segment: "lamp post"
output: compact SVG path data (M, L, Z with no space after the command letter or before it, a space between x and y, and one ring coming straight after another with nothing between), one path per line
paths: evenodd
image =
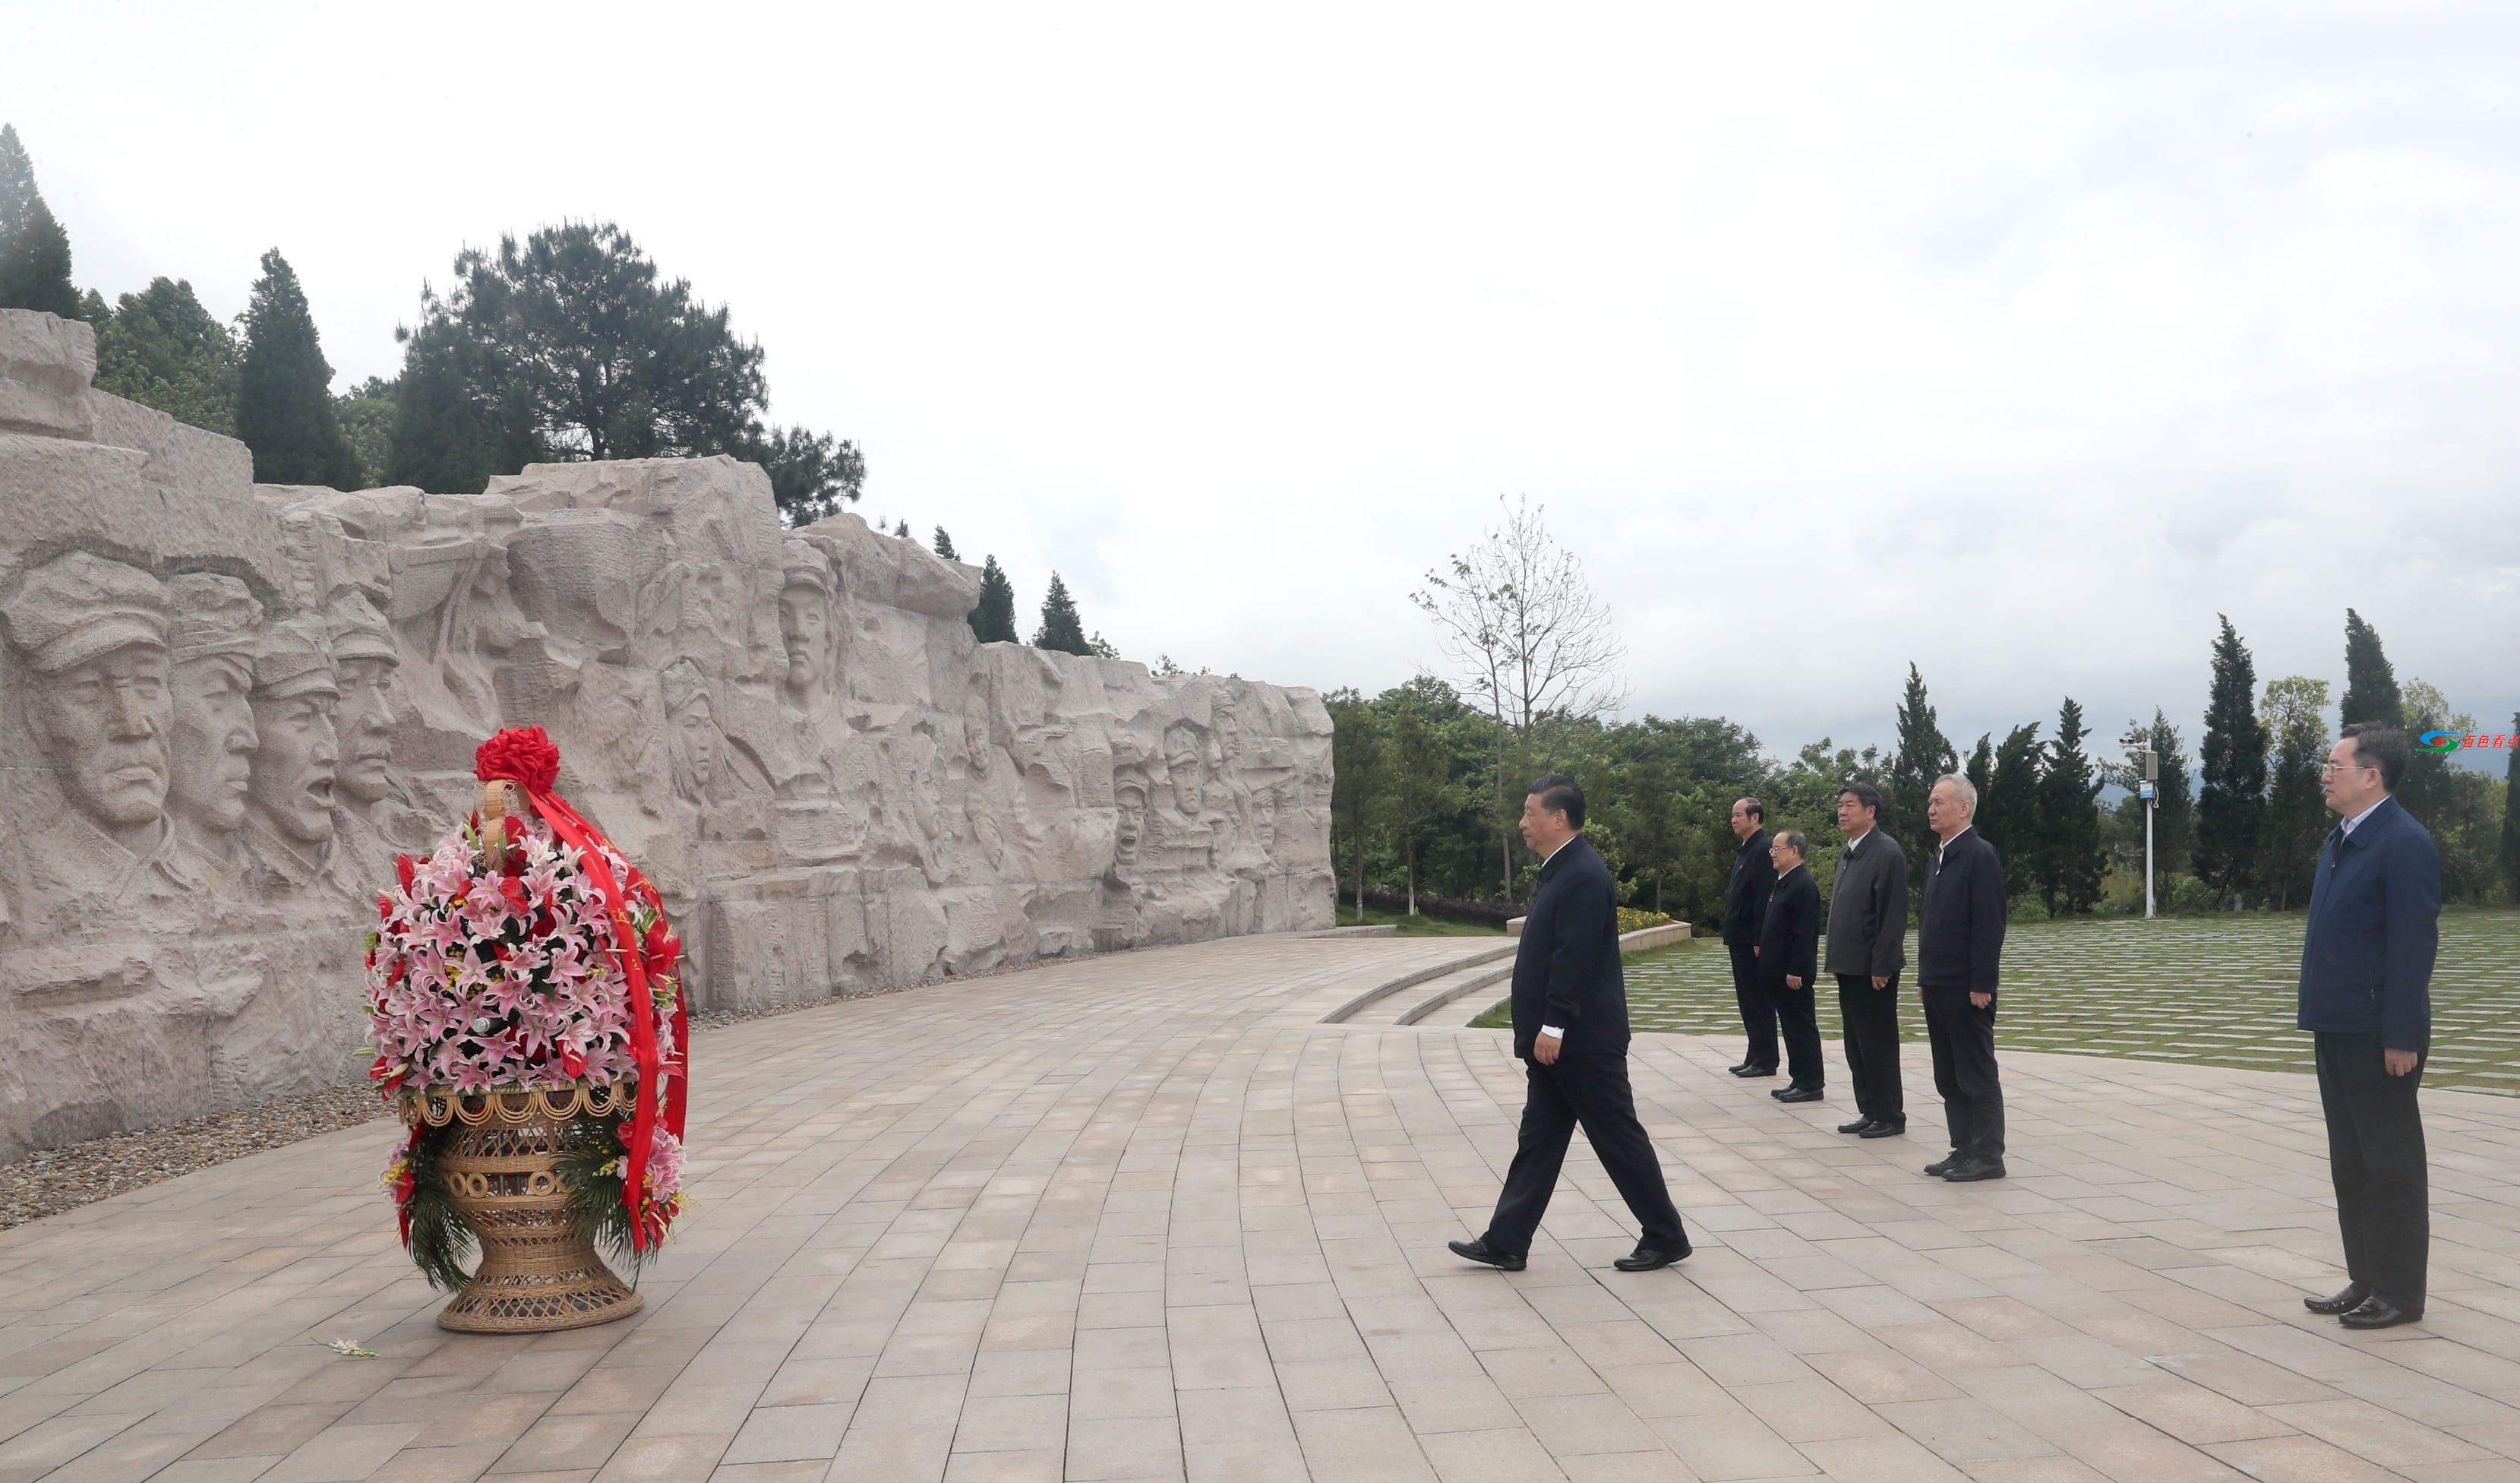
M2158 754L2148 749L2142 752L2142 776L2138 794L2145 807L2145 918L2155 918L2154 815L2158 806Z

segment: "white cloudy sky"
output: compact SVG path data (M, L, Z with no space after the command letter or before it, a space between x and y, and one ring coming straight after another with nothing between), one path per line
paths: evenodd
M258 251L279 244L303 276L342 383L396 367L391 330L458 248L571 215L614 219L765 344L777 414L857 438L873 469L865 510L1001 556L1029 614L1054 567L1123 653L1322 686L1393 684L1441 657L1406 592L1512 492L1542 500L1607 598L1632 656L1632 711L1731 715L1782 748L1819 734L1881 741L1907 662L1920 662L1956 740L2082 699L2104 734L2159 702L2194 736L2215 612L2229 612L2272 673L2341 674L2342 609L2372 618L2399 663L2491 723L2520 706L2520 12L2497 4L1473 7L790 5L242 6L0 0L12 50L57 62L12 69L1 97L75 244L80 280L115 293L185 275L219 313L242 308Z

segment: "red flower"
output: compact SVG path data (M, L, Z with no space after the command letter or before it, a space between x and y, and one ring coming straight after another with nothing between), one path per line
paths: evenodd
M583 1077L587 1064L585 1057L575 1049L563 1047L560 1052L559 1059L564 1072L573 1079Z
M476 750L476 776L481 780L510 779L521 784L529 794L549 794L556 780L561 756L541 725L522 728L511 728L497 733Z
M380 893L377 900L381 920L388 919L391 914L392 906L390 899L382 893Z
M680 942L663 917L659 915L651 925L645 937L644 950L648 972L652 975L670 974L679 958Z
M399 854L396 858L396 873L399 884L403 892L408 895L413 887L415 879L415 862L409 854Z
M530 910L530 904L525 891L519 879L514 876L503 876L499 883L501 892L516 913L524 916Z

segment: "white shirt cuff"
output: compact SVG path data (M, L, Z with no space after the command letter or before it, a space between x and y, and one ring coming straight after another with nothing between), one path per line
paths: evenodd
M1560 1039L1564 1039L1564 1031L1559 1027L1548 1025L1543 1025L1538 1033L1542 1036Z

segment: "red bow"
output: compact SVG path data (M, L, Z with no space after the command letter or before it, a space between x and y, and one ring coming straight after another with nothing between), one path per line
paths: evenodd
M476 749L476 776L483 781L506 779L518 783L528 803L562 841L575 847L611 922L614 953L629 986L631 1041L638 1081L624 1180L624 1202L631 1215L633 1249L645 1250L660 1240L665 1220L648 1208L645 1180L658 1121L679 1139L685 1127L686 1099L682 1066L663 1064L656 1036L648 968L629 914L632 895L651 907L661 907L656 892L634 865L627 883L616 881L604 856L610 842L552 790L561 756L539 725L502 730ZM678 1052L688 1054L687 1000L678 995L670 1020Z

